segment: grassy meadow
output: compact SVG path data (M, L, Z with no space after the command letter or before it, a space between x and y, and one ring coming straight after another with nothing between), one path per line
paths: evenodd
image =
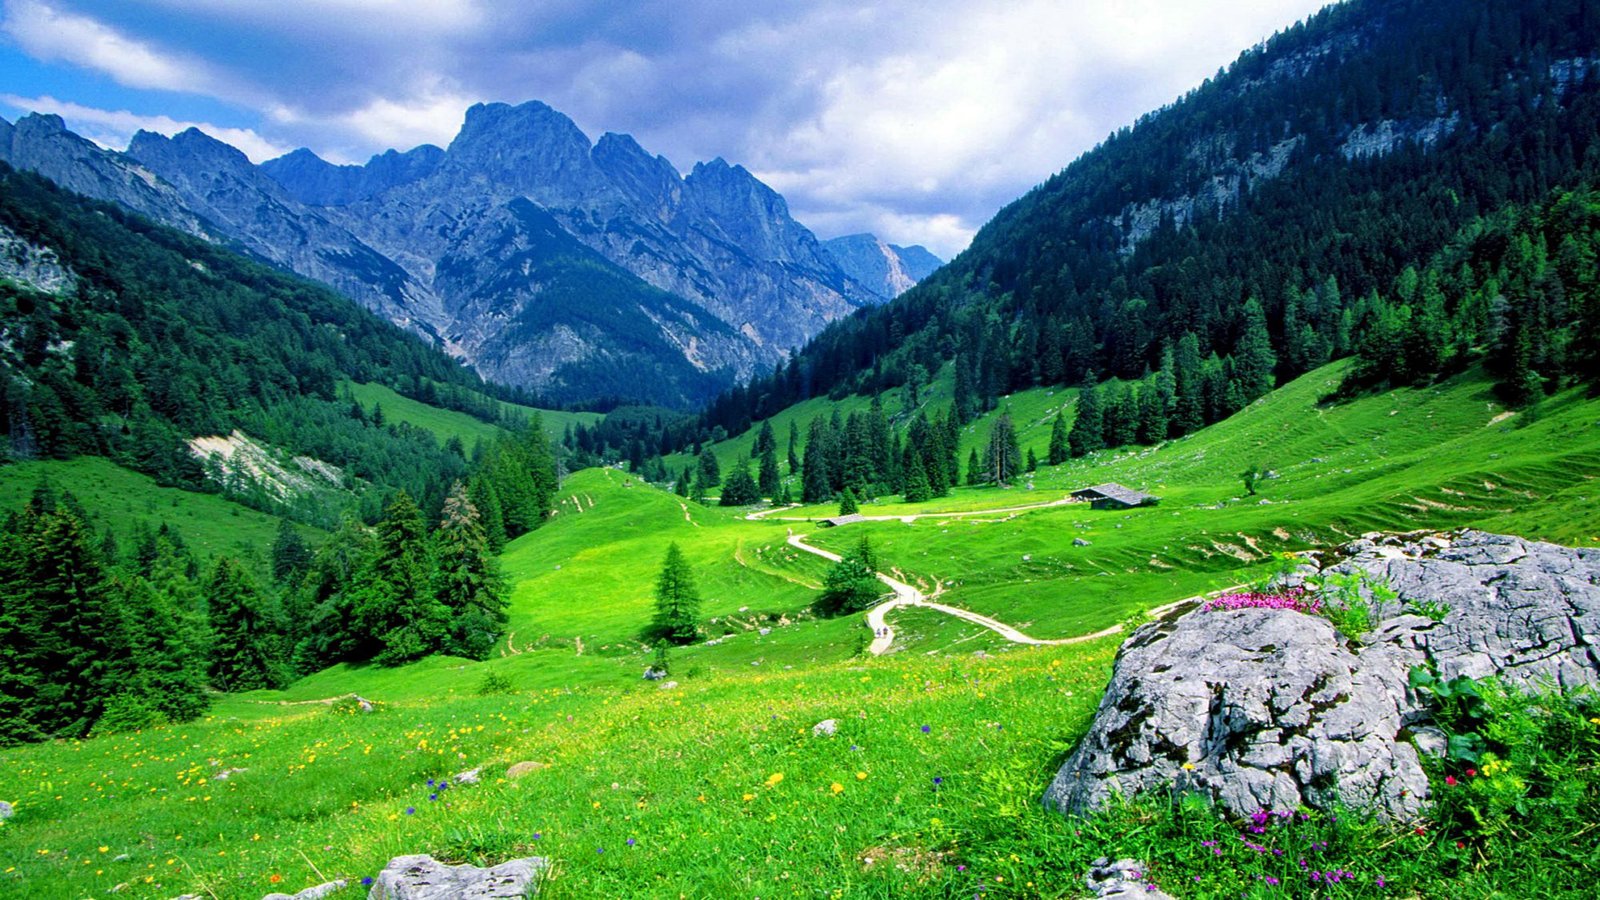
M964 488L928 504L864 503L863 514L920 517L822 530L803 519L836 511L815 506L748 521L745 511L698 506L609 468L569 476L549 524L509 544L500 561L512 587L510 627L495 656L483 663L440 657L397 669L337 666L279 691L221 697L202 721L136 733L10 749L0 754L0 797L18 810L0 829L0 895L44 899L100 896L254 898L339 877L370 878L393 855L421 852L477 864L536 854L554 861L542 897L1078 897L1089 860L1128 852L1159 861L1151 877L1179 896L1516 896L1502 868L1470 875L1425 861L1450 849L1445 838L1341 824L1299 849L1354 876L1308 893L1246 881L1260 861L1217 859L1197 845L1227 829L1215 819L1133 805L1080 821L1045 811L1038 802L1054 770L1088 723L1109 674L1117 637L1060 647L1019 648L976 626L921 608L895 611L896 647L882 658L860 655L869 634L856 617L820 621L808 612L828 565L785 544L791 531L838 552L869 535L884 568L1043 639L1088 634L1165 602L1252 578L1276 552L1334 544L1366 531L1477 526L1581 545L1600 546L1600 402L1571 392L1512 416L1495 404L1480 375L1330 406L1318 403L1343 373L1337 364L1291 383L1222 424L1155 449L1109 451L1041 471L1013 488ZM213 498L144 486L123 500L115 467L90 461L40 464L108 521L184 510L191 541L270 543L275 521ZM685 550L703 595L706 642L672 652L672 690L639 679L652 657L637 635L651 615L653 583L670 541ZM1160 506L1117 513L1067 505L999 514L992 509L1048 503L1081 486L1115 480L1162 496ZM1051 418L1071 392L1030 391L1007 399L1024 443L1043 455ZM19 466L0 471L0 499L21 503L37 474ZM1251 464L1274 470L1249 497L1237 474ZM377 703L370 716L326 700L354 692ZM715 447L726 463L748 452L749 433ZM480 767L481 784L440 789L438 781ZM965 430L963 442L982 442L993 414ZM527 760L543 766L513 781L506 768ZM836 719L836 737L813 737L813 724ZM788 415L827 414L827 400Z

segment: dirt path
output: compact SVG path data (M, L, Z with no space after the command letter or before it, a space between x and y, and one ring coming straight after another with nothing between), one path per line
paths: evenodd
M1009 507L943 512L920 513L903 515L862 515L861 521L899 521L909 524L919 519L958 518L999 514L1013 514L1032 510L1062 506L1078 502L1068 496L1057 500ZM816 522L817 518L776 516L771 514L789 509L797 508L801 504L794 504L784 507L777 507L750 513L745 518L752 521L764 520L794 522Z
M876 578L894 591L894 597L871 608L866 612L867 626L873 630L874 638L867 651L874 656L881 655L892 647L896 632L886 619L888 613L902 606L912 606L930 609L968 621L993 631L1012 643L1037 646L1077 644L1117 634L1124 628L1119 624L1092 633L1059 639L1041 639L1032 637L1011 626L990 617L968 610L932 601L918 588L878 571ZM788 543L798 549L834 562L840 561L840 555L804 543L805 534L788 536ZM1184 604L1204 599L1198 596L1178 600L1150 610L1150 615L1158 617Z

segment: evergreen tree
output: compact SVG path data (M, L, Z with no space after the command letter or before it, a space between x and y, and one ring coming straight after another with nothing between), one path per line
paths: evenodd
M381 665L396 665L416 660L440 649L449 630L449 613L434 592L432 547L422 514L410 497L402 490L389 505L377 528L375 550L363 578L355 616L373 660Z
M313 554L296 528L288 519L284 518L280 522L271 550L271 564L273 580L280 585L292 586L296 584L311 564Z
M1102 412L1099 390L1086 384L1080 391L1077 400L1077 412L1068 435L1069 454L1075 459L1104 448Z
M756 482L750 475L747 464L740 462L735 466L722 488L719 505L727 507L732 506L744 506L759 502L761 495Z
M1277 361L1268 332L1265 313L1259 300L1252 296L1246 302L1243 309L1244 329L1234 356L1237 368L1237 380L1245 403L1271 392L1274 385L1273 371Z
M450 616L449 636L444 645L446 652L475 659L485 659L506 625L508 596L495 559L491 553L478 511L460 481L453 485L444 505L436 539L437 553L436 598Z
M179 601L149 579L136 576L115 582L115 593L120 596L121 629L128 643L127 665L116 681L97 730L123 730L167 722L185 722L197 718L209 708L208 659L205 642L211 635L199 632L187 619Z
M876 559L869 543L864 535L857 547L832 567L824 578L824 592L812 603L812 608L819 616L830 617L858 612L870 608L885 592L885 588L875 575Z
M998 485L1005 486L1011 484L1022 467L1023 461L1014 427L1009 414L1003 412L996 420L992 427L985 455L985 467L988 472L989 479Z
M1047 463L1053 466L1063 464L1069 457L1068 430L1063 409L1054 417L1046 459Z
M655 593L655 614L647 636L651 639L682 645L692 643L698 635L699 611L701 601L694 583L692 571L677 544L673 542L669 547L658 578Z
M908 503L925 502L933 497L932 491L921 455L908 447L906 451L906 460L904 465L905 481L903 500Z
M781 478L775 448L768 447L761 454L759 460L759 472L757 482L757 487L760 495L770 498L775 501L780 488Z
M210 606L210 618L213 635L209 672L212 683L220 690L231 692L279 688L285 681L279 642L280 624L243 567L230 557L219 557L205 583L204 592Z
M1201 357L1198 339L1194 333L1186 331L1179 339L1173 365L1174 387L1176 401L1168 432L1169 437L1180 437L1194 432L1205 426L1205 396Z
M1036 454L1033 448L1029 447L1026 454L1026 471L1030 473L1036 472L1039 462Z
M828 421L820 416L810 421L804 454L802 484L802 503L823 503L834 495L829 476L828 443Z
M719 486L722 480L720 466L716 457L708 444L699 455L697 461L699 481L702 486L707 488Z
M489 551L496 554L503 550L507 542L507 536L503 512L499 498L492 481L486 477L480 475L473 478L469 487L469 499L477 511Z
M842 492L839 508L839 515L844 516L859 513L859 506L853 490L848 487Z
M770 419L764 421L758 433L751 452L752 459L758 459L768 452L776 453L777 443Z
M965 483L969 486L975 486L983 483L986 475L976 447L970 451L967 463Z
M789 475L799 474L801 467L799 449L800 434L797 422L791 418L789 425L787 452L787 461Z

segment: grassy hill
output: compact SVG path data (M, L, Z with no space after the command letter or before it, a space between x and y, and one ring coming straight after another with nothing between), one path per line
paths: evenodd
M63 461L39 461L0 466L0 514L22 507L42 479L74 494L90 514L92 522L99 528L110 527L120 539L128 539L139 524L155 529L165 523L177 529L187 544L203 557L226 555L242 558L263 569L279 524L280 519L214 495L161 486L148 477L99 457L84 457ZM297 526L308 542L319 543L325 533L308 526Z
M490 442L504 432L500 426L458 411L439 408L402 395L383 385L366 383L347 382L343 385L370 416L375 407L381 406L386 421L404 422L433 433L442 443L455 436L469 452L479 442ZM509 416L530 418L539 415L548 436L557 441L569 425L583 424L591 427L602 418L602 414L539 409L498 400L499 407Z
M1318 401L1343 374L1342 363L1311 373L1196 436L1139 452L1107 452L1035 473L1031 486L964 488L930 504L870 503L863 513L921 517L830 529L691 504L616 470L584 470L565 480L554 520L509 545L501 561L514 587L508 638L487 663L437 657L405 668L336 667L279 692L224 697L203 721L136 734L7 750L1 798L19 807L0 833L0 892L75 899L126 884L120 896L167 897L185 891L246 899L339 876L369 877L392 855L419 852L482 863L538 853L556 861L541 896L1076 897L1088 860L1139 840L1135 823L1071 822L1037 806L1050 774L1086 724L1102 690L1117 639L1026 650L926 608L896 611L897 649L880 658L856 655L869 634L856 617L820 622L805 611L827 566L784 543L791 529L838 551L869 534L884 565L927 587L945 585L941 601L987 613L1042 638L1086 634L1163 602L1248 578L1275 551L1335 543L1367 530L1478 526L1582 545L1600 545L1600 401L1571 392L1510 416L1490 399L1482 373L1325 407ZM661 560L673 540L685 550L700 586L709 641L673 652L673 691L639 680L651 654L638 641ZM1074 487L1112 480L1160 494L1162 505L1119 513L1061 505L1008 514L984 511L1058 500ZM1368 879L1382 874L1404 895L1435 896L1445 885L1407 882L1399 861L1425 850L1421 841L1338 851L1336 862ZM1042 423L1068 395L1034 390L1007 399L1029 443L1042 449ZM355 691L379 704L370 717L313 702ZM484 784L438 791L427 782L482 765ZM1248 497L1237 473L1259 463L1276 472ZM503 778L506 766L526 759L548 766L514 782ZM812 738L811 725L830 717L840 723L837 738ZM489 673L509 679L511 693L479 694ZM747 434L716 448L731 457ZM963 436L980 441L987 418Z

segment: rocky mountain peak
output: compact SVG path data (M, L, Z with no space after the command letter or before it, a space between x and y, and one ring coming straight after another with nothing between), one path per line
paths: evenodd
M478 104L468 110L462 129L448 147L444 165L453 175L464 175L548 205L572 205L610 187L590 157L592 143L571 119L541 102L531 101L515 106L502 103Z
M260 169L276 181L298 201L315 206L343 206L370 198L396 187L422 180L435 172L445 157L445 151L437 146L424 144L403 153L392 149L372 156L364 166L332 164L306 148L301 148L281 157L262 163Z
M667 222L675 215L682 203L684 181L673 165L663 156L651 156L629 135L608 132L602 136L593 149L592 157L596 165L625 193L645 207L660 221Z
M127 153L135 159L146 161L171 156L180 157L191 165L212 166L236 172L254 169L253 165L243 152L195 128L189 128L170 138L156 133L143 130L136 132L131 141Z

